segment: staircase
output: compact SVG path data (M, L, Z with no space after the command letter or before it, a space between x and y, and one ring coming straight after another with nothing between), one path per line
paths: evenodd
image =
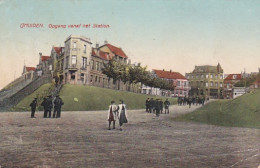
M27 82L22 82L16 87L7 91L3 92L0 93L0 111L5 111L9 109L20 102L23 98L29 95L35 91L37 89L44 84L51 82L51 78L52 79L50 74L49 74L38 77L31 81Z

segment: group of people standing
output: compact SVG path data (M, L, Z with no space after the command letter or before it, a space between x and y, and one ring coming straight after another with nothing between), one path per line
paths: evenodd
M109 130L111 130L111 124L113 121L113 129L115 129L115 124L117 119L118 119L120 128L120 131L122 131L122 127L124 123L128 123L127 116L126 105L125 105L123 100L120 100L120 104L116 105L115 102L116 101L111 101L111 105L109 106L108 113Z
M159 117L159 115L163 113L163 106L165 110L165 114L169 114L169 109L170 103L168 99L167 99L163 102L164 101L160 99L156 99L154 100L153 98L149 99L151 98L147 98L146 102L145 100L146 112L150 113L154 112L152 113L156 113L156 116Z
M195 106L200 105L204 106L202 105L206 104L204 103L209 100L209 99L204 96L190 96L188 97L178 97L178 104L179 106L184 105L182 106L186 105L190 105L189 106L190 109L191 105L197 105Z
M53 118L60 118L61 116L61 106L65 104L64 103L62 99L61 99L58 94L54 99L50 94L49 96L44 98L43 103L42 101L41 106L43 106L44 112L44 118L51 118L51 115L53 107L54 107L53 116ZM31 103L30 105L31 107L31 118L35 118L35 111L38 104L37 99L36 97Z

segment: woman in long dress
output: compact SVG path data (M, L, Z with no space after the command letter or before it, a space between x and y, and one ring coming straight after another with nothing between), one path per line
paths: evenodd
M118 115L119 119L120 131L122 131L122 126L124 123L128 123L127 116L126 106L123 101L124 100L120 100L121 102L118 106L118 110L119 114Z
M117 104L116 106L114 101L111 101L111 105L109 106L108 115L109 129L110 131L111 129L111 122L113 122L113 129L115 129L115 126L116 118L118 118L118 114L116 113L118 113L118 109Z

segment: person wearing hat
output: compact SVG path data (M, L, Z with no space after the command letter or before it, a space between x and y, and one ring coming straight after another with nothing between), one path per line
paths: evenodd
M165 102L164 101L165 111L165 115L167 111L167 114L169 114L169 109L170 103L167 98Z
M156 99L155 104L155 108L156 116L159 117L160 113L160 104L159 99Z
M43 105L44 111L44 118L47 118L48 108L47 99L46 96L41 104L42 107Z
M116 118L118 118L118 107L113 100L112 102L111 100L111 105L109 106L108 115L109 129L110 131L111 129L111 122L113 122L113 129L115 129L115 126Z
M59 118L61 117L61 107L64 103L63 100L58 96L60 95L57 95L54 101L54 109L53 118L56 118L54 117Z
M31 118L37 118L33 115L35 115L35 112L37 104L37 98L33 98L35 99L31 102L30 107L31 105Z
M51 117L51 113L53 106L52 97L53 96L49 95L46 101L47 105L47 115L50 119Z
M120 128L120 131L122 131L122 126L124 123L128 123L127 116L126 105L125 105L123 100L120 100L121 103L118 105L118 113L119 111L118 115Z

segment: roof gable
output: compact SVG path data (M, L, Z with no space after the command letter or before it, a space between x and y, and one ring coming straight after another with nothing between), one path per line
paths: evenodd
M50 59L50 56L41 56L41 60L44 61L48 61L46 60Z
M34 67L25 67L27 72L31 71L35 71L37 69Z
M242 75L240 74L230 74L223 80L242 80Z
M107 46L111 51L112 52L116 55L120 56L124 58L128 58L128 57L121 48L116 47L110 44L105 44L105 46Z
M62 52L62 48L65 48L63 47L53 47L54 50L59 56Z
M174 72L161 70L153 70L155 73L159 78L172 79L186 79L183 75L178 72Z

